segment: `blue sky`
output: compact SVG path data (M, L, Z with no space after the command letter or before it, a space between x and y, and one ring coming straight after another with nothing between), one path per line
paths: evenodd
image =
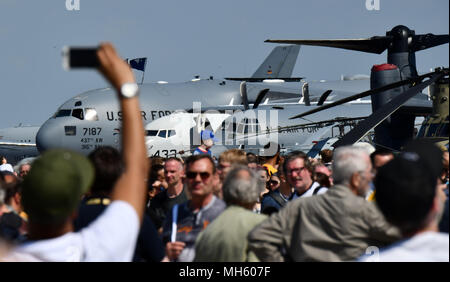
M106 86L106 82L94 71L64 71L61 66L61 50L64 45L93 46L102 41L114 42L122 57L149 57L144 82L163 80L174 82L188 81L196 75L204 77L250 76L275 45L263 42L267 38L276 39L362 38L383 34L396 25L403 24L420 33L449 34L449 1L445 0L380 0L380 11L368 11L365 4L366 0L276 0L230 0L226 1L208 0L154 0L150 1L138 0L119 1L105 0L80 0L80 11L66 11L65 0L30 1L22 0L0 0L0 55L1 109L0 128L22 124L41 125L65 101L76 94L92 89ZM305 77L310 80L326 79L330 80L339 79L342 74L369 74L371 65L386 62L386 52L381 55L360 53L329 48L305 46L301 49L293 75ZM449 65L449 44L416 53L419 72L425 72L434 67Z

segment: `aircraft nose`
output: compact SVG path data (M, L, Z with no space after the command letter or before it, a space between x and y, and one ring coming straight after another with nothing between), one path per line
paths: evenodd
M36 136L36 145L39 152L42 153L47 150L54 148L62 147L61 140L63 132L62 126L54 120L50 119L43 124L40 128Z

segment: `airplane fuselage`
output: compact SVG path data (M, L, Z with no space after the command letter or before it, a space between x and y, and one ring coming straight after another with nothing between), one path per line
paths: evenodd
M120 123L122 116L116 94L111 88L106 88L85 92L65 102L50 119L45 122L38 133L36 140L39 152L50 148L63 147L70 148L79 152L88 153L99 146L108 145L120 148ZM208 79L181 83L162 84L154 83L140 85L140 95L141 113L144 124L168 115L177 110L185 110L195 108L194 102L200 102L200 107L207 108L230 105L238 105L242 103L242 98L240 92L240 82L234 81ZM268 99L275 99L280 97L280 93L286 97L299 97L299 93L295 94L293 88L279 87L262 83L252 83L248 88L249 101L253 101L261 90L269 87L278 91L266 94Z
M183 156L188 155L200 144L199 135L194 133L205 128L205 120L209 121L210 126L208 129L214 131L218 140L211 150L217 155L224 150L234 148L243 148L247 151L251 151L259 154L262 147L270 142L278 143L285 151L300 150L308 151L316 142L325 138L340 136L349 131L358 119L362 119L371 113L371 105L369 101L361 101L361 102L344 105L330 110L329 112L312 115L306 119L301 120L288 118L317 106L307 106L303 104L275 105L262 105L255 110L242 111L242 109L233 111L225 111L226 114L219 114L215 116L204 112L200 117L196 114L173 114L147 124L147 147L149 156L161 156L165 157L179 155Z

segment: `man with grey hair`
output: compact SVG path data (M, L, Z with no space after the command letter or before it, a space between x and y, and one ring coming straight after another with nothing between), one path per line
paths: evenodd
M31 162L27 162L20 164L18 171L20 172L18 173L20 177L21 178L23 179L29 172L31 169Z
M369 155L367 153L366 149L354 146L352 147L343 147L335 151L334 156L335 161L332 166L333 168L333 176L334 182L347 186L356 196L365 197L370 187L370 182L372 181L373 177L372 167Z
M264 189L264 184L254 171L245 166L237 166L230 172L225 179L223 187L223 194L224 200L227 204L227 209L208 226L198 237L196 243L196 256L194 261L209 262L235 262L258 261L255 255L248 250L247 235L255 226L264 220L266 216L258 214L252 212L253 207L258 200L260 194Z
M372 179L372 168L369 156L363 149L349 146L336 149L334 156L333 169L334 186L327 193L313 197L302 198L288 203L284 208L262 223L249 234L249 248L263 261L283 261L287 260L300 261L347 261L354 260L369 250L369 246L381 247L400 238L399 230L387 223L383 216L373 203L368 202L363 198Z

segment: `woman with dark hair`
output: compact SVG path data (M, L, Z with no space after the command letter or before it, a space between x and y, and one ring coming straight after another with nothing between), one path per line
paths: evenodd
M164 172L164 166L160 164L156 164L151 167L151 169L149 172L149 176L147 184L148 192L148 202L147 206L151 205L150 204L150 200L154 198L157 194L167 189L168 185L165 179Z

